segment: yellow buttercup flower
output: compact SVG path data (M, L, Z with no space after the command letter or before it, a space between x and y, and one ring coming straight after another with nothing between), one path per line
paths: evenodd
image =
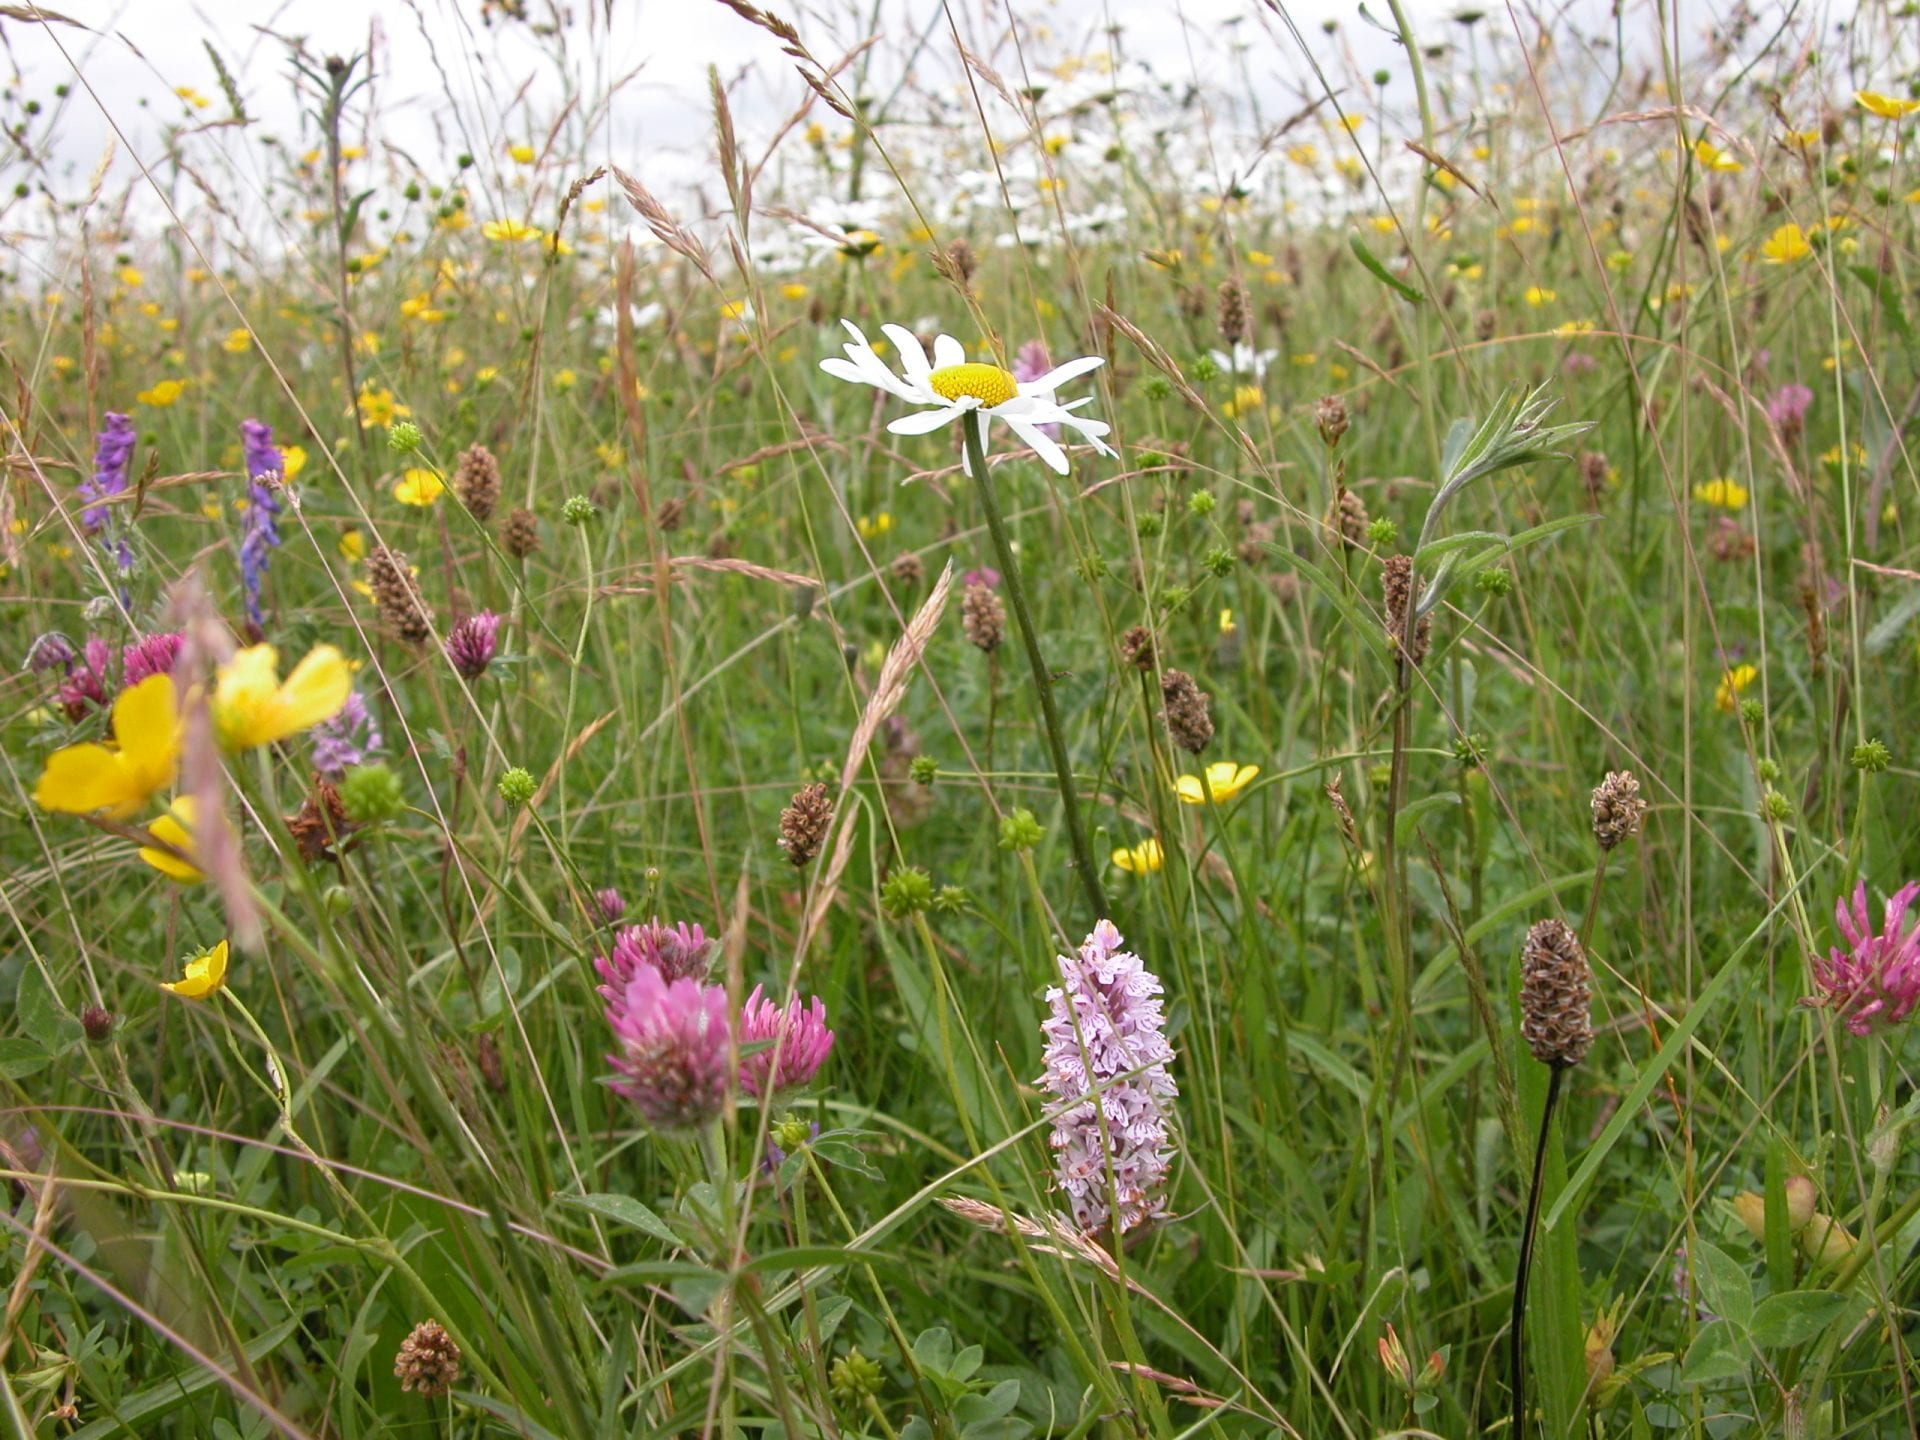
M1259 765L1242 765L1228 760L1207 765L1203 776L1185 775L1179 776L1175 787L1179 800L1190 805L1227 803L1239 795L1260 772Z
M1536 286L1530 286L1524 293L1523 297L1528 307L1539 308L1552 303L1557 299L1557 292L1551 288Z
M351 672L339 649L329 644L314 646L283 682L278 676L278 649L267 643L244 648L218 670L211 709L216 733L223 748L233 752L270 744L306 730L338 713L351 693Z
M304 447L297 445L282 446L282 480L291 483L301 472L308 458Z
M861 515L856 521L856 528L861 538L871 540L885 535L892 530L894 522L890 512L883 511L874 516Z
M541 234L539 228L518 220L506 219L488 221L482 227L482 234L489 240L501 243L520 244L538 239Z
M136 396L138 403L155 408L166 408L177 402L186 389L185 382L177 379L168 379L160 382L149 389L138 392Z
M1890 96L1882 93L1862 90L1855 92L1855 99L1860 106L1876 116L1887 119L1900 119L1908 117L1920 108L1920 99Z
M1738 482L1724 476L1694 485L1693 496L1697 501L1722 509L1737 511L1745 508L1749 500L1749 491Z
M182 980L162 983L161 988L186 999L201 1000L208 998L222 988L228 970L229 944L224 938L211 948L187 959Z
M206 878L198 866L193 831L197 804L192 796L183 795L175 798L164 813L147 826L151 837L192 859L183 859L170 851L151 846L143 846L137 851L141 860L173 881L185 885L197 885Z
M395 484L393 494L398 501L409 506L424 507L434 504L446 488L444 483L436 473L426 468L414 467L407 470L401 480Z
M1805 258L1812 253L1812 248L1798 224L1785 224L1774 230L1759 249L1763 260L1772 264L1789 264Z
M114 819L124 819L146 806L155 794L172 786L177 772L182 731L172 676L158 673L123 691L114 702L111 720L115 748L92 742L65 747L50 755L34 791L35 803L47 811L77 814L101 812Z
M1705 169L1716 172L1738 172L1744 168L1742 162L1729 153L1720 149L1704 138L1695 142L1694 153L1697 162Z
M251 335L246 328L233 328L222 342L222 348L230 354L246 354L250 349L252 344Z
M1117 848L1112 852L1111 861L1119 869L1132 874L1146 874L1160 871L1164 863L1164 853L1161 844L1156 837L1149 836L1135 846Z
M1720 711L1730 713L1735 709L1739 695L1758 678L1758 670L1751 664L1744 663L1728 669L1716 687L1715 704Z
M356 563L363 559L366 552L365 536L357 529L348 529L341 534L337 543L337 550L341 557L351 563Z
M517 164L528 165L533 164L536 157L534 146L527 144L515 144L508 147L508 154Z

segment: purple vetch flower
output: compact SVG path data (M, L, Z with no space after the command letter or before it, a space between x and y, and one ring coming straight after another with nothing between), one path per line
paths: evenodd
M59 667L63 673L70 671L79 655L71 640L60 631L42 633L30 645L20 668L37 676Z
M242 422L244 465L249 478L248 503L239 555L247 615L256 628L264 623L259 592L273 551L282 543L275 523L281 507L274 490L284 470L284 456L274 443L272 427L251 417Z
M1785 444L1792 444L1799 438L1814 397L1811 388L1797 383L1788 383L1777 390L1767 403L1766 410L1767 416Z
M668 927L656 917L645 925L625 926L617 932L609 955L596 957L593 964L603 983L598 992L613 1006L635 975L643 970L654 970L668 980L704 979L708 968L711 945L702 928L698 924Z
M104 428L98 433L94 476L77 487L77 494L85 501L97 501L123 493L128 485L130 459L136 436L130 416L116 412L106 412ZM96 533L106 526L109 516L109 507L94 502L82 510L82 524L89 533Z
M667 980L656 968L640 964L608 1003L606 1014L618 1048L606 1057L615 1072L612 1089L634 1103L650 1126L663 1130L694 1129L718 1115L725 1104L730 1079L729 1066L732 1044L727 996L723 986L703 986L691 979Z
M1847 1030L1858 1037L1888 1029L1906 1019L1920 1003L1920 918L1909 927L1904 924L1908 908L1920 891L1920 882L1910 882L1885 901L1883 928L1877 933L1870 928L1865 881L1857 885L1850 907L1845 897L1836 902L1837 925L1849 949L1833 948L1827 960L1812 959L1812 968L1826 1004L1842 1013Z
M598 911L605 924L616 924L625 913L626 903L618 890L613 887L604 887L594 892L594 900Z
M740 1025L741 1046L770 1041L767 1047L741 1059L741 1081L745 1091L764 1100L780 1091L808 1084L831 1052L836 1036L827 1026L824 1003L815 995L807 1006L795 995L783 1010L764 994L758 985L743 1006Z
M1086 1232L1114 1223L1120 1234L1165 1213L1164 1189L1173 1152L1168 1139L1168 1110L1179 1091L1167 1067L1175 1055L1162 1032L1161 985L1135 954L1122 949L1123 938L1112 922L1102 919L1074 957L1056 957L1063 984L1046 991L1050 1014L1043 1024L1046 1068L1039 1085L1064 1103L1055 1116L1050 1143L1055 1151L1057 1186L1068 1193L1075 1223ZM1096 1089L1101 1111L1093 1107Z
M444 643L445 654L457 673L469 681L477 680L486 672L495 655L501 617L494 612L483 610L459 620L448 633Z
M355 691L332 718L313 727L310 759L314 769L325 778L337 779L347 770L362 763L381 746L382 736L377 724L363 698Z
M130 687L155 674L171 673L184 640L180 632L160 632L146 636L124 648L122 655L122 684Z
M113 653L107 642L99 637L88 637L78 665L71 666L57 689L57 698L69 721L80 721L93 709L106 707L110 699L108 673Z

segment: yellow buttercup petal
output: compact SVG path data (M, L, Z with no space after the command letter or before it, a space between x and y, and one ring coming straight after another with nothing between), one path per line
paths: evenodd
M229 952L228 942L224 939L209 950L187 960L183 978L175 982L163 982L161 987L183 998L199 1000L206 998L222 987L227 972Z
M63 748L49 756L34 793L35 802L48 811L85 814L104 811L110 818L123 819L145 807L153 795L171 786L177 771L182 729L171 676L159 673L121 692L114 703L111 722L117 749L90 742Z
M282 683L278 677L276 648L264 643L241 650L219 671L212 708L215 726L223 748L234 751L271 744L305 730L337 713L346 701L351 689L351 671L339 650L331 645L317 645Z
M110 808L117 818L137 807L125 805L124 789L119 783L121 771L118 754L102 745L88 743L66 747L49 755L33 795L35 803L46 811L83 815Z
M113 727L123 760L148 796L171 785L178 766L183 729L171 674L156 674L123 691L114 703Z
M192 829L195 819L195 799L184 795L176 798L167 811L148 825L149 833L156 839L188 856L197 856ZM168 851L144 845L137 851L141 860L170 879L185 886L202 883L206 877L195 865Z
M313 647L299 663L280 688L278 697L283 734L299 733L335 715L346 703L351 691L351 670L341 652L329 643Z

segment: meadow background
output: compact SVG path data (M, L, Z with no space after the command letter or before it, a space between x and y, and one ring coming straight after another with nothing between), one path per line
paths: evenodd
M1474 1436L1513 1429L1512 1308L1530 1194L1541 1200L1527 1322L1526 1430L1552 1436L1912 1436L1919 1186L1911 1037L1920 944L1880 910L1920 869L1910 724L1920 648L1914 293L1920 55L1911 6L1418 7L453 4L195 9L0 8L7 53L0 728L0 1411L13 1435L76 1436ZM1063 1051L1042 1036L1058 967L1106 919L1164 989L1166 1163L1149 1220L1083 1227L1054 1177ZM1112 429L1056 474L1004 423L988 425L992 504L953 428L889 432L915 405L827 374L849 320L897 367L896 326L998 370L1100 357L1060 394ZM636 1060L598 987L648 945L717 985L714 1016L819 996L773 1053L721 1025ZM1592 1049L1555 1068L1522 1031L1522 948L1558 919L1590 968ZM171 673L186 738L149 776L126 774L161 741L115 698ZM263 643L356 696L305 713L235 652ZM139 802L37 804L65 746ZM720 1035L719 1103L665 1095ZM1049 726L1012 591L1019 584L1058 720ZM783 1063L807 1080L768 1097L738 1075ZM629 932L656 916L710 944Z

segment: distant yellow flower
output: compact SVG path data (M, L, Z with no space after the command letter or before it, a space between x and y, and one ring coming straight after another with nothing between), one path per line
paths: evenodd
M739 321L748 316L749 306L747 300L730 300L722 303L718 310L723 320L734 321Z
M375 388L370 381L364 383L356 399L362 429L377 426L390 429L395 419L409 416L412 412L409 407L396 403L393 393L389 388Z
M1743 663L1727 670L1716 687L1715 704L1720 711L1730 713L1736 708L1738 696L1758 678L1758 670L1751 664Z
M1701 167L1711 172L1740 172L1744 167L1742 162L1728 152L1722 150L1703 138L1694 143L1694 156Z
M1738 482L1726 477L1719 477L1696 484L1693 488L1693 499L1711 506L1731 511L1737 511L1745 508L1749 500L1749 491Z
M182 980L174 982L162 982L161 988L186 999L201 1000L208 998L222 988L228 970L229 942L223 939L211 948L187 959Z
M91 742L65 747L50 754L34 792L35 803L47 811L77 814L103 812L113 819L124 819L146 806L155 794L172 786L178 767L182 729L172 676L158 673L123 691L114 702L111 719L115 748Z
M890 512L883 511L875 516L860 516L856 521L856 528L861 538L871 540L884 536L892 530L894 522Z
M567 391L574 387L578 379L576 372L568 368L560 370L553 375L551 382L556 390L563 392Z
M348 529L341 534L337 542L337 551L341 557L351 563L358 563L366 554L366 544L364 534L357 529Z
M352 687L349 667L338 649L329 644L316 645L283 681L278 677L278 649L267 643L244 648L218 670L211 707L215 730L223 749L237 751L267 745L304 731L336 714L346 702Z
M795 301L806 298L809 288L804 284L797 282L789 282L781 286L781 293L784 298Z
M1617 272L1631 268L1634 258L1632 252L1622 249L1611 252L1606 258L1606 263L1609 268Z
M417 320L423 323L437 323L445 318L445 311L433 307L431 292L422 292L402 300L400 308L403 318Z
M222 342L222 348L230 354L245 354L251 348L252 342L250 333L244 328L233 328Z
M538 239L542 233L539 228L515 219L490 220L482 226L482 233L488 240L508 244L523 244Z
M1772 264L1788 264L1804 259L1812 253L1812 249L1799 225L1789 223L1776 228L1761 246L1760 251L1763 260Z
M308 458L304 447L297 445L282 446L282 468L281 473L283 481L291 482L301 473Z
M139 288L144 282L144 275L138 268L128 265L121 268L117 273L117 277L121 285L129 289Z
M209 99L190 86L181 86L175 88L175 94L192 107L198 109L205 109L212 103Z
M1855 99L1860 106L1878 117L1888 119L1904 119L1920 109L1920 99L1890 96L1882 93L1862 90L1855 92Z
M508 154L517 164L526 165L533 164L536 157L535 148L528 144L516 144L508 146Z
M1218 623L1219 632L1224 636L1234 634L1238 628L1231 608L1224 608L1219 612Z
M1821 131L1817 129L1786 130L1782 137L1782 143L1791 148L1805 150L1813 148L1821 140Z
M137 393L136 398L139 403L155 408L166 408L177 402L186 389L186 382L175 379L167 379L148 389Z
M1203 777L1189 774L1178 777L1175 788L1179 799L1186 804L1197 805L1209 803L1223 804L1237 797L1260 772L1258 765L1241 765L1228 760L1207 765Z
M444 483L434 471L419 466L408 469L394 487L393 493L396 500L409 506L424 507L434 504L445 489Z
M1530 286L1524 293L1523 297L1527 305L1534 308L1539 308L1552 303L1557 299L1557 292L1550 288L1535 286Z
M1256 385L1242 385L1236 387L1230 400L1222 404L1222 413L1226 418L1233 419L1252 413L1256 413L1261 409L1264 399L1263 391Z
M196 811L195 798L189 795L176 796L165 812L150 823L147 828L152 837L189 858L184 860L170 851L151 846L142 846L137 853L141 860L168 878L182 885L198 885L206 878L197 865L198 856L193 834Z
M1145 874L1161 871L1164 863L1164 853L1161 844L1156 837L1149 836L1135 846L1115 848L1111 855L1112 864L1125 872L1133 874Z

